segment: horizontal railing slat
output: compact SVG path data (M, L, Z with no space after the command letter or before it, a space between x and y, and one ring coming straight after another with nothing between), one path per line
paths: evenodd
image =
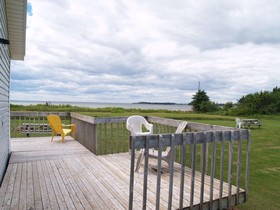
M49 114L53 114L57 115L61 117L69 117L70 115L70 113L68 112L39 112L27 111L29 112L23 111L11 111L10 114L11 117L45 117L49 115Z
M221 131L215 131L216 139L216 141L222 141L222 135L224 135L225 140L230 140L231 138L234 142L235 141L239 139L239 133L242 140L246 140L249 136L249 134L248 130L236 130L232 131L224 131L224 133ZM213 132L195 132L195 139L197 144L201 144L205 141L206 143L213 142L212 133ZM186 144L192 144L192 141L194 137L192 132L186 132L188 133L180 134L174 134L174 145L176 146L181 145L183 144L183 140L182 135L185 135L186 140ZM142 136L135 136L135 149L140 149L145 147L145 143ZM149 135L150 141L150 148L158 148L159 144L157 140L158 138L158 134L151 134L153 135ZM171 134L162 134L162 146L165 147L170 146L170 138Z

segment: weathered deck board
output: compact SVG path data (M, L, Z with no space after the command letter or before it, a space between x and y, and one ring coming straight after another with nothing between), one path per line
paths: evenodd
M61 143L58 136L52 143L49 138L34 138L12 139L12 153L7 171L0 190L0 209L128 209L129 193L130 161L130 157L128 153L124 153L109 155L96 156L77 142L68 137L65 139L65 143ZM147 209L155 209L156 199L157 173L149 166L147 201ZM143 177L143 167L141 167L139 173L135 173L134 204L134 209L142 209ZM174 176L173 199L172 208L176 210L179 206L180 188L180 165L175 163L174 168L175 171ZM163 173L161 177L161 186L160 209L167 209L168 201L169 173ZM190 198L191 174L191 170L186 168L184 196L183 206L188 206ZM194 205L199 203L200 199L200 182L201 174L197 171L195 174ZM205 175L204 198L204 202L209 202L210 196L210 185L211 181L209 177ZM220 180L213 179L213 185L214 189L213 200L219 199ZM152 159L149 162L151 167L156 164L156 160ZM223 197L227 197L228 193L227 188L224 188ZM236 192L236 188L232 186L232 192ZM227 182L222 184L227 187Z

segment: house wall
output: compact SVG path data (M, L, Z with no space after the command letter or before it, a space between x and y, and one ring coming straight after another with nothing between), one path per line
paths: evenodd
M0 183L2 182L8 161L10 150L9 134L10 124L9 98L10 76L10 55L8 47L0 43ZM7 39L8 36L6 11L5 0L0 0L0 38Z

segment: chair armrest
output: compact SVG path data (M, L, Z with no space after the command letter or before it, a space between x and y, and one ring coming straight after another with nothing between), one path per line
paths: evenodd
M76 125L74 124L64 125L63 123L62 127L71 127Z
M62 128L69 127L70 127L72 131L75 131L76 129L76 125L74 124L71 124L67 125L62 125Z
M132 125L128 124L127 123L127 128L129 131L131 136L132 135L137 135L137 133L135 133L135 132Z
M68 125L62 125L62 128L69 127L71 128L71 131L73 135L73 138L76 139L76 125L74 124L70 124Z
M129 129L130 133L133 129L133 127L129 124L127 122L126 126L128 131Z
M152 135L153 131L153 124L148 123L144 123L144 127L145 126L148 131L149 129L149 131Z

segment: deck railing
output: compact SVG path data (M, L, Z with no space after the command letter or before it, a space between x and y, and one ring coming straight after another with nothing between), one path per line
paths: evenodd
M129 134L127 130L125 125L127 117L104 117L106 118L98 117L92 117L83 115L76 113L71 113L71 122L76 124L77 130L76 135L76 139L84 146L96 155L111 154L123 152L127 152L129 148L128 149L129 141Z
M51 128L50 128L47 120L47 116L50 114L54 114L59 115L63 123L68 124L70 123L70 113L64 112L34 112L28 111L30 112L18 111L12 111L10 114L11 119L10 122L10 134L12 138L21 137L31 137L46 136L51 134L52 132Z
M189 122L183 134L174 134L175 130L182 121L156 117L147 117L147 120L154 125L154 135L131 137L125 127L126 117L95 118L81 115L75 113L71 113L72 122L78 126L77 140L96 154L104 154L128 151L130 140L131 156L131 166L129 207L133 210L134 188L135 151L141 149L145 149L145 158L143 182L143 192L142 196L143 204L142 208L146 209L148 183L148 169L149 157L147 154L149 149L157 149L159 153L157 164L157 190L155 202L156 209L160 209L160 197L162 189L160 182L163 170L162 159L162 152L164 148L171 147L171 156L169 174L170 178L168 193L168 204L170 210L173 202L173 194L174 164L177 162L181 163L180 176L181 181L178 208L183 209L221 209L228 208L246 201L248 193L249 162L250 152L250 130L239 130L228 127ZM190 173L190 180L186 180L186 173ZM186 194L186 188L190 188L188 194ZM218 188L218 193L213 191Z
M163 190L166 194L166 187L161 187L162 165L162 152L164 147L171 147L171 155L169 173L169 181L168 192L166 196L168 199L168 209L171 209L173 200L173 191L175 149L179 147L181 151L180 188L179 202L177 206L180 209L225 209L247 201L248 187L250 147L250 130L225 130L223 126L220 130L213 130L202 132L189 132L181 134L166 134L142 136L135 136L131 137L131 155L130 188L129 209L133 209L134 189L135 184L134 181L135 150L144 148L145 152L143 179L142 209L146 209L148 182L148 169L149 157L147 154L150 148L158 149L157 174L156 199L155 203L156 209L160 209L160 196ZM187 154L187 146L191 146L191 159ZM208 169L207 163L208 158L211 162ZM186 168L188 160L191 166ZM210 187L206 189L206 181ZM214 193L214 189L218 189L218 193ZM208 156L208 148L211 152ZM219 126L211 128L217 129ZM191 176L186 176L187 172ZM188 181L185 177L190 177ZM191 126L195 127L195 123Z
M92 117L76 113L60 112L11 112L11 138L22 137L48 136L52 132L47 120L47 116L50 114L55 114L60 116L64 124L72 123L76 124L76 139L84 146L96 155L111 154L123 152L128 152L129 148L129 140L130 134L126 128L126 123L127 117ZM176 120L168 120L163 118L145 117L154 124L154 134L167 133L173 133L180 121Z
M97 155L111 154L129 151L129 142L130 134L126 127L126 121L128 117L95 117L87 116L76 113L71 113L71 123L76 124L77 130L76 137L79 142L84 146ZM154 126L154 134L167 133L174 133L178 125L182 121L169 119L153 117L146 117Z
M99 155L126 152L131 148L131 166L129 208L133 210L133 204L135 184L134 181L135 150L144 149L145 151L144 165L143 184L143 193L141 196L143 200L143 204L142 208L146 210L146 203L148 183L148 164L150 161L148 154L148 150L152 148L158 150L159 154L156 168L157 174L157 191L155 201L156 209L160 209L160 195L163 194L161 183L160 181L164 167L162 163L162 152L164 148L171 147L171 155L169 173L169 185L167 194L169 209L171 209L173 198L173 184L175 169L175 164L180 163L180 192L178 204L178 208L183 209L219 209L228 208L246 201L248 193L249 162L250 152L250 131L248 130L190 122L182 134L174 134L175 130L182 121L170 119L148 116L147 120L154 125L154 135L131 137L125 126L127 117L108 117L104 118L87 116L76 113L56 113L61 116L66 123L75 123L77 128L76 139L83 145L95 154ZM37 124L39 125L47 123L46 116L50 113L42 112L33 113L31 112L11 112L11 131L19 126ZM49 135L50 130L44 130L37 135ZM186 173L190 173L190 178L186 178ZM206 190L206 182L211 184ZM21 135L26 135L26 133L20 131ZM186 195L186 188L190 189ZM220 189L217 193L214 189Z

